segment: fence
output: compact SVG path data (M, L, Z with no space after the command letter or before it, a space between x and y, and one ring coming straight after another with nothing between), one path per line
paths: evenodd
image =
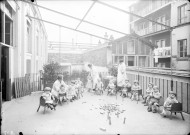
M17 98L25 96L31 94L31 92L37 91L41 90L42 84L42 82L40 78L40 74L36 73L34 74L26 74L25 77L22 77L14 78L14 84L13 82L14 88L14 92L15 98Z
M168 96L169 92L171 89L171 76L167 74L163 74L157 73L138 71L140 72L133 70L127 70L127 75L131 83L136 79L138 78L138 74L139 76L139 83L143 90L143 94L145 94L145 89L146 91L149 82L152 82L153 84L158 86L160 90L160 92L163 98L162 103ZM189 77L172 75L173 83L173 91L176 92L177 96L177 100L183 104L183 111L187 113L190 113L190 84Z

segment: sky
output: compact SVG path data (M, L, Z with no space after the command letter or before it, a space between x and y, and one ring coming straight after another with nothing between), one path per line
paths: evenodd
M129 34L129 15L124 13L105 6L100 4L96 2L91 9L87 15L84 20L100 25L125 33ZM82 19L94 1L90 0L38 0L37 3L38 4L47 8L49 8L53 10L70 15L74 17ZM53 25L52 24L44 23L48 36L48 40L50 41L63 42L68 42L76 44L77 43L89 43L98 44L99 39L104 44L104 40L89 35L83 34L79 32L70 30ZM77 20L46 10L39 7L42 18L43 19L58 24L75 29L80 22L81 21ZM105 29L83 22L82 22L77 29L78 30L82 31L102 37L104 37L106 31L108 36L113 35L114 39L124 36L125 35L121 34ZM129 11L128 7L136 1L132 0L104 0L103 2L114 6L124 10Z

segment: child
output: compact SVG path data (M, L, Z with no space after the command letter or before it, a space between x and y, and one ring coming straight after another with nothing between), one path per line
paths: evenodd
M159 90L158 86L154 86L153 89L153 91L150 97L150 100L148 104L148 109L147 107L148 112L149 112L153 111L151 112L156 113L158 109L159 101L161 98L162 97L159 91Z
M100 79L99 77L95 86L96 93L99 94L103 94L103 84Z
M108 90L107 96L109 94L114 94L115 87L114 80L110 80L108 85L106 89L107 90Z
M89 74L87 77L87 81L86 88L88 91L89 93L91 89L92 91L92 85L93 85L91 76Z
M138 81L136 80L135 79L134 84L131 89L132 89L133 93L132 96L132 100L136 99L137 101L138 99L138 90L142 89L141 88Z
M44 97L45 102L47 105L51 110L54 109L55 110L56 105L53 100L54 100L54 98L51 93L51 88L49 87L45 87L44 92L42 95L43 99Z
M66 93L67 89L68 86L63 86L62 84L59 92L59 95L60 101L65 100L66 102L67 98L67 91Z
M76 86L78 91L78 97L79 99L81 95L83 98L82 92L83 94L83 84L81 80L80 79L79 77L76 82Z
M122 91L122 96L125 96L123 95L128 96L128 93L127 92L129 87L130 89L131 85L128 79L126 79L125 82L124 87Z
M143 106L148 106L148 103L150 99L150 97L153 91L153 85L154 84L150 83L149 82L148 87L146 91L146 93L144 97L144 102L141 103L146 104Z
M171 107L173 103L178 103L177 99L176 98L176 93L172 91L169 92L169 97L165 100L164 105L163 111L162 111L161 115L163 115L163 117L166 117L166 111L172 110L171 109Z

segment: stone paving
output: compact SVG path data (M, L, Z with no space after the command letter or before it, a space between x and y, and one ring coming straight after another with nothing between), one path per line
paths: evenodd
M105 94L101 96L86 92L84 93L84 97L80 99L73 102L65 103L56 107L56 111L48 109L44 115L43 112L43 107L36 113L39 103L39 98L42 92L37 92L27 96L18 99L14 99L11 101L3 103L2 114L3 119L2 122L2 134L8 133L9 134L18 134L20 131L24 134L173 134L188 134L190 131L189 125L190 121L190 115L184 113L185 121L182 120L180 114L174 115L172 121L168 118L164 118L157 114L151 112L147 112L147 108L140 102L132 101L126 97L123 102L120 96L117 97L117 100L115 96L108 96ZM117 116L114 112L110 114L111 122L108 118L106 111L102 111L101 107L109 104L113 104L117 105L120 110L125 110Z

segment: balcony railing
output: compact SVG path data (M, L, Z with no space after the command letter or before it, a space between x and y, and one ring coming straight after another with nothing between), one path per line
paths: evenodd
M171 55L171 47L161 47L163 48L158 48L154 49L154 56L165 57L170 57Z
M162 26L158 24L155 24L155 25L147 27L147 28L137 31L135 31L138 35L142 36L148 34L149 34L163 30L167 29L166 28L165 26ZM168 21L162 22L161 23L166 25L169 26L170 26L170 20L166 20Z
M159 1L158 0L156 4L154 3L155 4L151 4L142 9L138 11L133 11L132 13L136 14L140 16L144 16L143 17L147 15L152 12L153 12L163 6L171 2L171 0L164 0L163 2ZM140 18L132 17L134 18L130 21L133 21L138 19Z
M186 16L182 18L179 18L178 21L178 25L185 23L189 22L188 21L188 17Z

